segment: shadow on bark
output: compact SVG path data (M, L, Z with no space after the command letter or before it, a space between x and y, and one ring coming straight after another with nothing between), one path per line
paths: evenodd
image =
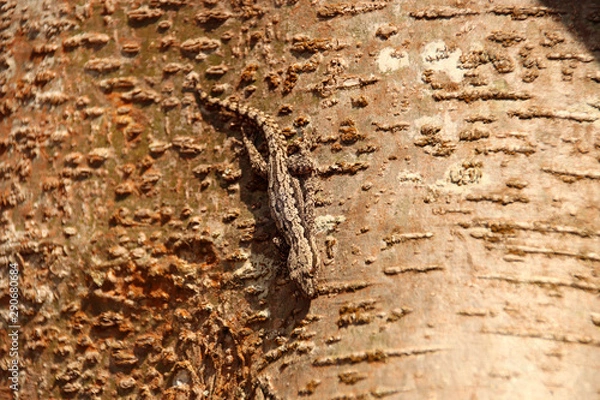
M600 0L573 0L569 1L551 0L541 0L540 4L546 7L549 7L561 13L561 19L567 30L575 36L593 55L598 63L600 60Z

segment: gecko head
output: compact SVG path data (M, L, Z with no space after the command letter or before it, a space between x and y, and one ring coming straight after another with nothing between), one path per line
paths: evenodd
M317 295L316 278L317 266L314 264L315 258L311 251L299 252L290 251L288 258L288 268L290 279L296 283L296 284L307 297L311 299L315 298Z

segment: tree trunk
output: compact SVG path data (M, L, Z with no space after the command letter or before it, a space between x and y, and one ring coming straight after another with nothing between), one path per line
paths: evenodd
M444 399L600 399L600 176L599 13L596 2L402 1L329 2L148 0L129 2L106 0L81 2L0 2L3 14L1 122L2 258L19 266L19 380L21 397L34 399L65 398ZM253 167L244 135L254 142L266 163L270 162L264 129L243 114L202 103L192 90L197 83L212 96L249 105L275 118L287 139L290 152L309 144L319 188L315 195L315 232L320 261L316 299L308 300L287 271L289 239L269 206L269 198L280 194ZM8 268L1 278L7 315L10 283ZM11 341L4 341L1 353L10 361ZM4 368L1 375L6 383L12 372Z

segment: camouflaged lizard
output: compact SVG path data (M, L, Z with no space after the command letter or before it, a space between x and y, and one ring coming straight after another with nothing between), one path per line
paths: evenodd
M225 109L255 124L262 132L268 151L267 161L263 158L247 134L246 130L242 128L242 137L254 172L268 179L268 195L271 215L289 247L287 266L290 278L295 282L306 296L313 299L317 294L316 281L320 261L314 238L314 200L313 196L316 186L314 175L314 166L305 147L301 151L300 157L288 157L285 142L280 129L274 121L259 110L233 102L211 97L197 84L196 93L200 102ZM300 179L289 171L294 171L305 176Z

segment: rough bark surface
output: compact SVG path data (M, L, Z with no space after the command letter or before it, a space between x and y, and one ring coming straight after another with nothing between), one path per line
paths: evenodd
M0 0L0 263L16 262L20 269L20 398L143 399L371 399L600 399L600 171L600 8L595 1L398 1L214 0L70 1ZM272 219L269 181L253 172L243 140L258 127L230 111L202 106L187 88L199 84L212 96L258 109L275 120L287 142L289 160L309 144L316 171L314 237L321 261L315 299L309 301L288 277L287 248L273 244L286 238L285 225ZM3 266L0 278L1 316L8 318L8 274ZM268 141L255 136L256 151L269 162ZM2 363L0 395L9 397L7 368ZM0 356L8 358L7 328L1 326ZM298 197L292 204L299 219L305 218Z

